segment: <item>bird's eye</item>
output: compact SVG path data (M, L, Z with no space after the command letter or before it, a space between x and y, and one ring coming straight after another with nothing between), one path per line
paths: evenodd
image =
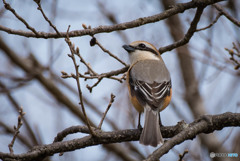
M141 43L137 46L141 48L146 48L146 45L142 43Z

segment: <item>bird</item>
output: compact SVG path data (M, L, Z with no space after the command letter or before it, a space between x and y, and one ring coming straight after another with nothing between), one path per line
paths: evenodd
M132 103L135 108L139 113L138 124L138 128L141 128L140 120L141 115L144 111L145 117L144 126L141 133L139 140L140 144L153 146L154 147L164 143L160 128L161 122L160 116L160 112L166 108L169 104L171 100L172 94L172 86L171 81L170 74L160 54L156 48L152 44L145 41L135 41L127 45L122 46L128 53L130 60L131 64L127 72L126 80L128 88L130 99Z

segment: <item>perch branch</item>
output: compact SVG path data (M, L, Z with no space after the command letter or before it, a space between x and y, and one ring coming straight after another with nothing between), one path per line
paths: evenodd
M0 159L16 159L24 161L29 160L27 161L36 160L39 158L50 156L57 153L71 151L91 146L104 144L115 143L130 141L138 141L141 133L141 131L137 129L120 130L111 132L104 132L96 128L92 127L95 132L97 133L98 137L94 137L88 136L81 138L70 140L69 141L55 142L51 144L37 146L30 150L29 152L21 154L16 154L4 153L0 152ZM240 127L240 113L232 113L228 112L223 114L215 115L208 115L197 120L189 124L181 122L175 126L167 127L162 127L161 131L164 138L171 138L149 156L146 160L157 160L175 146L187 140L191 140L195 138L198 134L203 133L208 134L213 132L216 130L221 130L226 127ZM60 132L58 136L63 135L54 141L61 140L66 136L71 133L84 132L88 132L89 129L87 127L83 128L80 126L74 126ZM66 131L71 132L66 134ZM61 134L64 133L64 135Z

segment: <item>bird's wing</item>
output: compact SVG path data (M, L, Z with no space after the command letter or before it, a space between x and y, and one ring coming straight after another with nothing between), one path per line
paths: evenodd
M154 72L150 70L154 70L156 75L159 77L168 77L165 79L159 79L147 81L147 80L152 79L148 77L142 78L141 77L141 76L136 75L136 72L132 74L132 69L134 70L134 67L129 71L129 81L131 92L132 95L136 96L137 99L142 106L145 106L147 103L152 109L156 110L160 108L161 108L164 103L164 100L166 96L170 96L171 84L171 80L169 76L165 76L161 70L160 69L161 73L158 73L156 69L152 67L153 68L149 70L149 65L148 63L146 67L142 67L142 71L137 73L142 74L144 73L142 72L150 72L150 73ZM141 64L141 66L145 66L147 64ZM148 75L148 73L143 74ZM157 67L159 66L155 66L153 67Z
M133 80L130 75L129 79L131 92L132 92L132 95L135 95L140 104L144 106L145 105L147 104L152 108L156 110L157 108L161 108L164 102L164 100L166 96L170 96L171 82L171 81L166 82L166 81L158 83L159 82L153 82L152 84L148 83L138 80Z

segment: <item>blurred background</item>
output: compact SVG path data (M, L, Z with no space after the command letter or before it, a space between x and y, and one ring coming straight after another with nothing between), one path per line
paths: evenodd
M57 39L29 38L0 31L0 42L5 44L11 51L12 55L0 48L0 152L9 152L8 145L11 141L13 136L13 126L17 125L18 109L22 107L25 114L19 137L14 145L14 153L24 153L35 145L48 144L52 143L57 133L71 126L78 125L85 125L80 117L81 108L78 104L79 100L76 81L71 78L61 79L61 71L68 73L75 73L73 62L67 55L71 51L63 38ZM161 114L161 119L164 126L176 125L181 120L190 123L203 114L220 114L226 112L239 112L240 102L240 71L233 68L237 65L229 59L231 57L226 49L233 49L233 43L240 49L240 29L222 15L212 27L195 33L187 45L165 53L162 56L171 74L173 89L173 95L171 103ZM66 32L69 24L71 30L83 30L82 23L93 28L102 25L111 25L134 20L141 17L151 16L162 12L178 3L184 3L189 1L137 0L128 1L94 0L89 1L79 0L68 1L60 0L45 1L41 0L42 7L47 16L59 31ZM98 125L104 112L108 105L111 93L116 96L115 100L107 115L102 127L104 131L111 131L121 129L131 129L137 127L138 114L129 101L126 82L121 83L116 80L105 78L90 92L86 86L93 86L98 79L89 79L85 81L82 77L81 83L83 93L84 103L89 119ZM138 40L144 40L150 42L158 48L168 45L182 38L187 31L197 9L190 9L185 12L161 21L122 31L94 35L101 44L124 62L129 64L128 56L122 45ZM187 149L190 150L183 160L212 160L209 156L210 152L223 152L240 153L240 141L239 128L226 128L207 135L201 134L193 140L187 141L175 147L160 159L165 160L178 160L180 155ZM141 160L153 152L155 148L143 146L137 142L132 142L95 146L66 153L62 156L55 155L45 160L81 160L86 161L99 160ZM91 36L74 37L70 39L80 50L81 55L94 71L100 74L120 69L125 66L102 51L97 45L90 47ZM55 32L45 20L33 1L22 0L20 1L7 1L36 31ZM16 30L28 31L23 23L18 20L11 12L5 9L2 0L0 6L0 25ZM198 29L206 27L214 21L219 14L215 7L209 6L204 10L198 25ZM231 0L219 3L233 18L240 19L239 1ZM77 59L80 66L80 73L84 74L88 69ZM65 140L82 137L82 133L68 136ZM32 69L31 71L24 69L24 64ZM225 158L214 158L219 161ZM122 74L116 77L121 78Z

